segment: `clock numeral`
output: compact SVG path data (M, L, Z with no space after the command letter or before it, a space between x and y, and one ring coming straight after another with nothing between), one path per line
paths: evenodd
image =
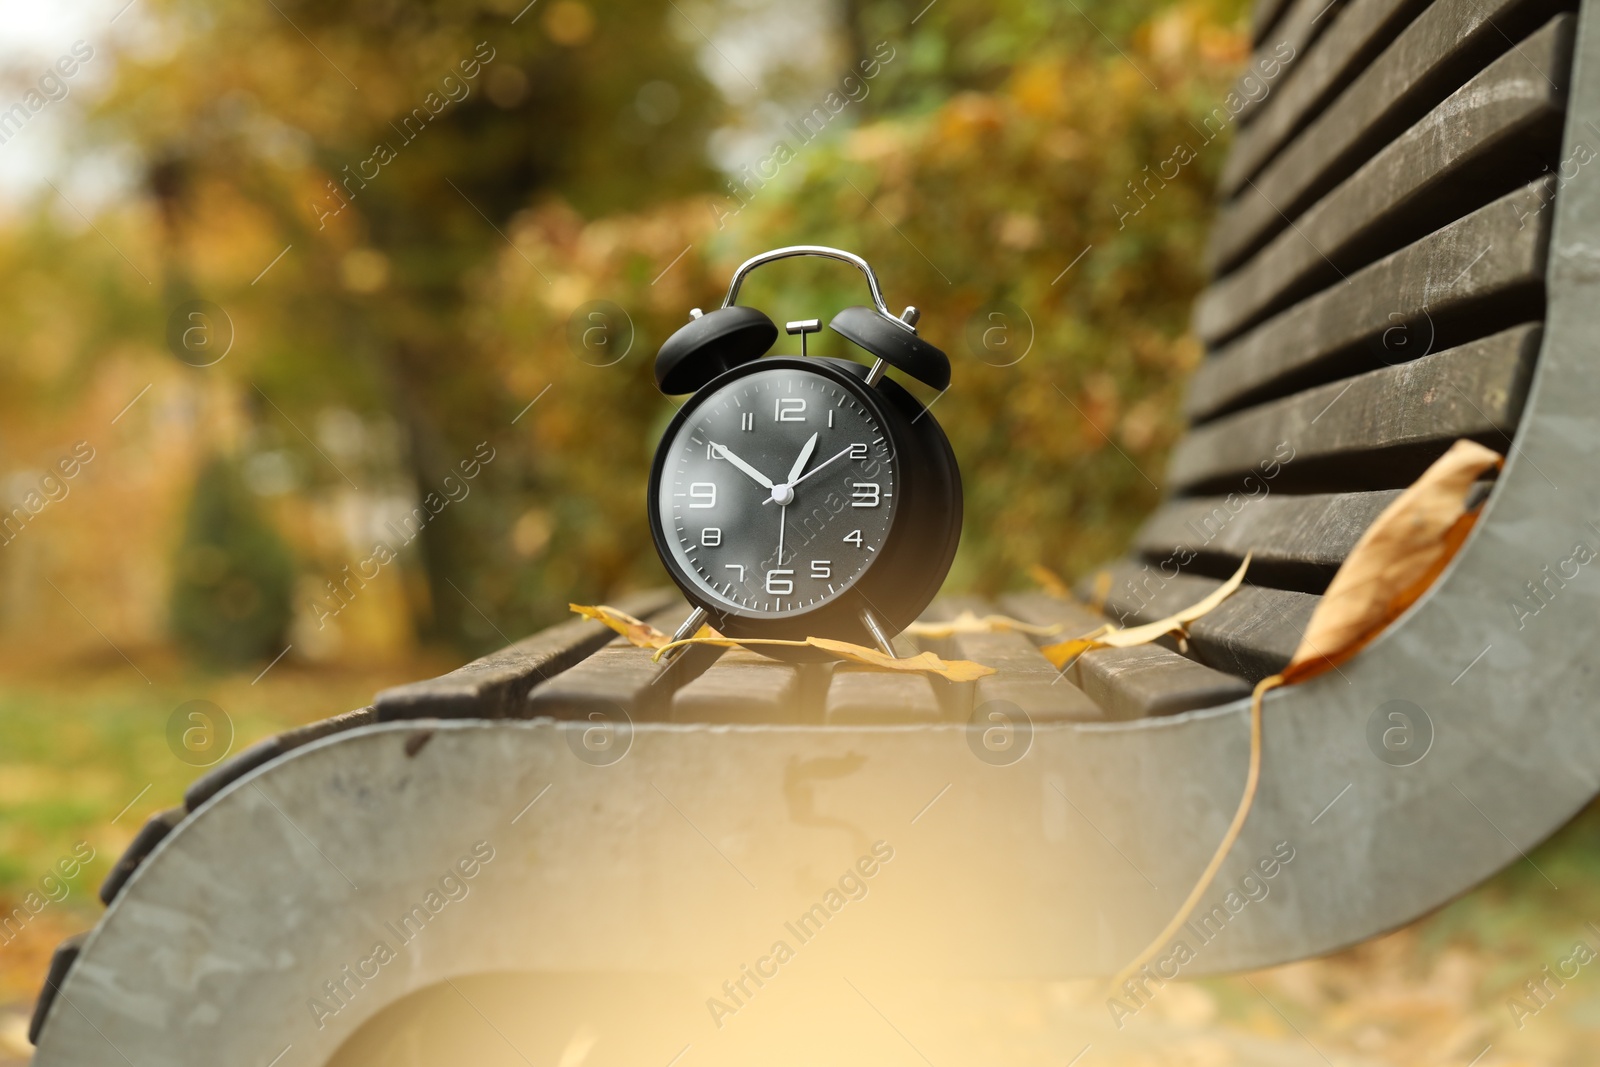
M843 538L843 542L852 544L858 548L863 546L862 530L858 529L853 531L848 535Z
M775 398L774 409L774 422L804 422L807 408L807 399L802 397L781 397Z
M723 569L734 569L738 572L736 580L740 583L745 582L745 566L740 564L725 564Z
M711 548L720 547L722 543L722 529L715 527L707 527L702 530L700 544L700 548Z
M851 507L877 507L881 501L881 491L879 483L856 483L853 488Z
M813 579L824 580L831 578L831 561L827 560L812 560L810 566L810 576Z
M792 569L775 569L767 571L765 583L765 591L772 595L786 595L793 593L794 584L790 577L795 573Z
M717 495L716 484L711 482L693 482L688 489L691 502L688 506L692 509L707 509L715 507Z
M754 416L753 412L746 412L741 415L741 430L746 431L753 431L754 427Z
M863 442L859 442L851 444L848 459L855 461L865 461L868 457L868 445Z

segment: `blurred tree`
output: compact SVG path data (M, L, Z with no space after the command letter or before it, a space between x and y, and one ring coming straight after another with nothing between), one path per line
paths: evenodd
M528 396L505 395L465 309L483 266L508 247L507 218L527 202L555 194L588 215L635 207L711 185L702 145L718 106L677 31L669 0L628 0L592 6L576 0L436 2L413 0L255 3L166 0L142 10L169 44L157 57L131 50L117 57L114 77L87 130L87 144L133 152L143 167L162 233L162 305L137 316L146 322L197 296L218 303L233 318L242 338L233 358L213 369L266 398L261 417L304 427L323 406L394 413L404 428L415 498L424 501L487 438L501 449L485 480L494 487L472 505L439 512L417 543L430 587L420 628L434 637L496 639L462 595L491 589L505 563L492 548L505 542L529 457L502 441ZM290 437L321 484L370 488L367 477L324 460L296 433ZM532 279L552 285L552 271L522 257Z
M283 651L293 614L290 598L295 572L287 546L263 517L233 462L216 456L202 466L194 488L174 566L170 608L172 630L185 650L201 661L214 666L237 666L261 659L271 659Z

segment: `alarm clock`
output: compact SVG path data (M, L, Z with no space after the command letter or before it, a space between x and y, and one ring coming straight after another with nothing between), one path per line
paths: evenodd
M654 365L658 386L668 396L690 394L665 431L654 458L646 502L654 545L670 577L695 609L675 636L687 637L707 621L726 637L802 640L810 635L873 645L893 656L892 638L917 618L938 591L955 555L962 524L962 490L958 467L947 437L926 407L885 373L900 372L942 393L951 383L949 357L917 334L918 310L910 306L898 317L888 312L876 274L865 260L847 251L819 246L792 246L754 256L736 270L721 308L703 314L699 309L661 346ZM786 323L787 333L800 336L800 354L771 354L780 331L763 311L735 303L744 278L760 265L799 256L821 257L850 263L864 275L874 306L849 306L827 323L873 361L808 356L805 338L822 327L817 318Z

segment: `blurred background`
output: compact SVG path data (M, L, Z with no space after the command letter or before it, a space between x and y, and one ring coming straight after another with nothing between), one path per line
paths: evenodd
M1152 195L1134 190L1226 93L1248 53L1246 0L911 0L339 0L116 0L39 5L0 1L0 691L0 914L11 913L70 857L94 856L0 942L0 1057L24 1055L20 1022L56 940L93 922L97 883L140 824L220 756L282 728L364 705L376 688L438 673L625 590L664 583L642 508L649 459L675 404L655 390L650 359L692 307L714 307L739 261L777 245L820 242L859 251L876 267L892 305L922 308L921 333L952 354L956 384L935 407L963 466L968 516L950 587L987 592L1080 577L1117 552L1154 501L1185 375L1200 354L1186 327L1223 139L1210 144ZM1563 893L1516 869L1415 927L1339 957L1267 973L1296 1019L1270 1013L1237 978L1195 984L1161 1009L1205 1040L1232 1027L1315 1039L1373 1062L1444 1063L1574 1062L1600 1024L1600 998L1579 991L1520 1029L1505 1002L1540 965L1570 955L1576 920L1600 915L1592 813L1536 857ZM743 295L782 322L865 302L860 277L846 267L797 262L759 272ZM196 742L180 709L196 699L221 709Z

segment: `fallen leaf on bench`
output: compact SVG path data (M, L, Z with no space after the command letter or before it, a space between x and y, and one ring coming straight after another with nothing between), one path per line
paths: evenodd
M1200 601L1160 620L1125 629L1117 629L1109 624L1082 636L1042 647L1040 651L1060 670L1084 653L1099 648L1126 648L1150 643L1172 632L1186 638L1188 624L1211 612L1241 586L1252 556L1248 553L1234 574L1225 582Z
M993 614L980 617L970 611L962 611L954 619L938 622L914 622L904 630L907 635L934 638L943 638L963 634L1015 632L1040 636L1049 636L1062 632L1062 624L1040 625L1031 624L1003 615Z
M1060 599L1071 599L1071 592L1066 582L1052 570L1040 564L1035 564L1029 567L1028 573L1047 595Z
M877 649L842 641L813 637L801 640L761 639L737 639L720 636L690 638L666 644L657 649L656 659L671 648L694 644L706 644L724 647L743 647L758 651L760 646L809 647L825 651L846 660L890 671L933 674L957 682L967 682L996 673L995 669L972 661L943 659L932 652L923 652L915 656L898 658L889 656Z
M660 649L671 641L671 636L649 624L608 605L589 606L569 603L569 608L572 612L602 623L624 637L636 647ZM699 632L703 634L715 635L716 631L704 625Z
M890 671L931 673L952 681L965 682L996 673L993 668L967 660L945 660L930 652L907 658L890 657L876 649L841 641L812 637L803 641L768 639L737 639L724 637L708 625L702 626L695 636L674 642L668 634L624 612L606 605L596 606L569 604L571 612L602 623L624 637L634 646L655 650L657 661L668 649L691 644L706 644L723 647L785 646L816 648L850 661Z
M1237 840L1250 811L1259 783L1262 746L1262 705L1269 690L1315 677L1352 658L1422 596L1453 558L1478 518L1481 509L1467 510L1466 501L1476 480L1489 470L1503 466L1504 456L1474 442L1461 438L1373 521L1346 558L1315 609L1300 642L1284 670L1259 681L1252 694L1249 766L1243 796L1222 842L1177 914L1151 944L1110 981L1114 988L1154 958L1186 923Z

